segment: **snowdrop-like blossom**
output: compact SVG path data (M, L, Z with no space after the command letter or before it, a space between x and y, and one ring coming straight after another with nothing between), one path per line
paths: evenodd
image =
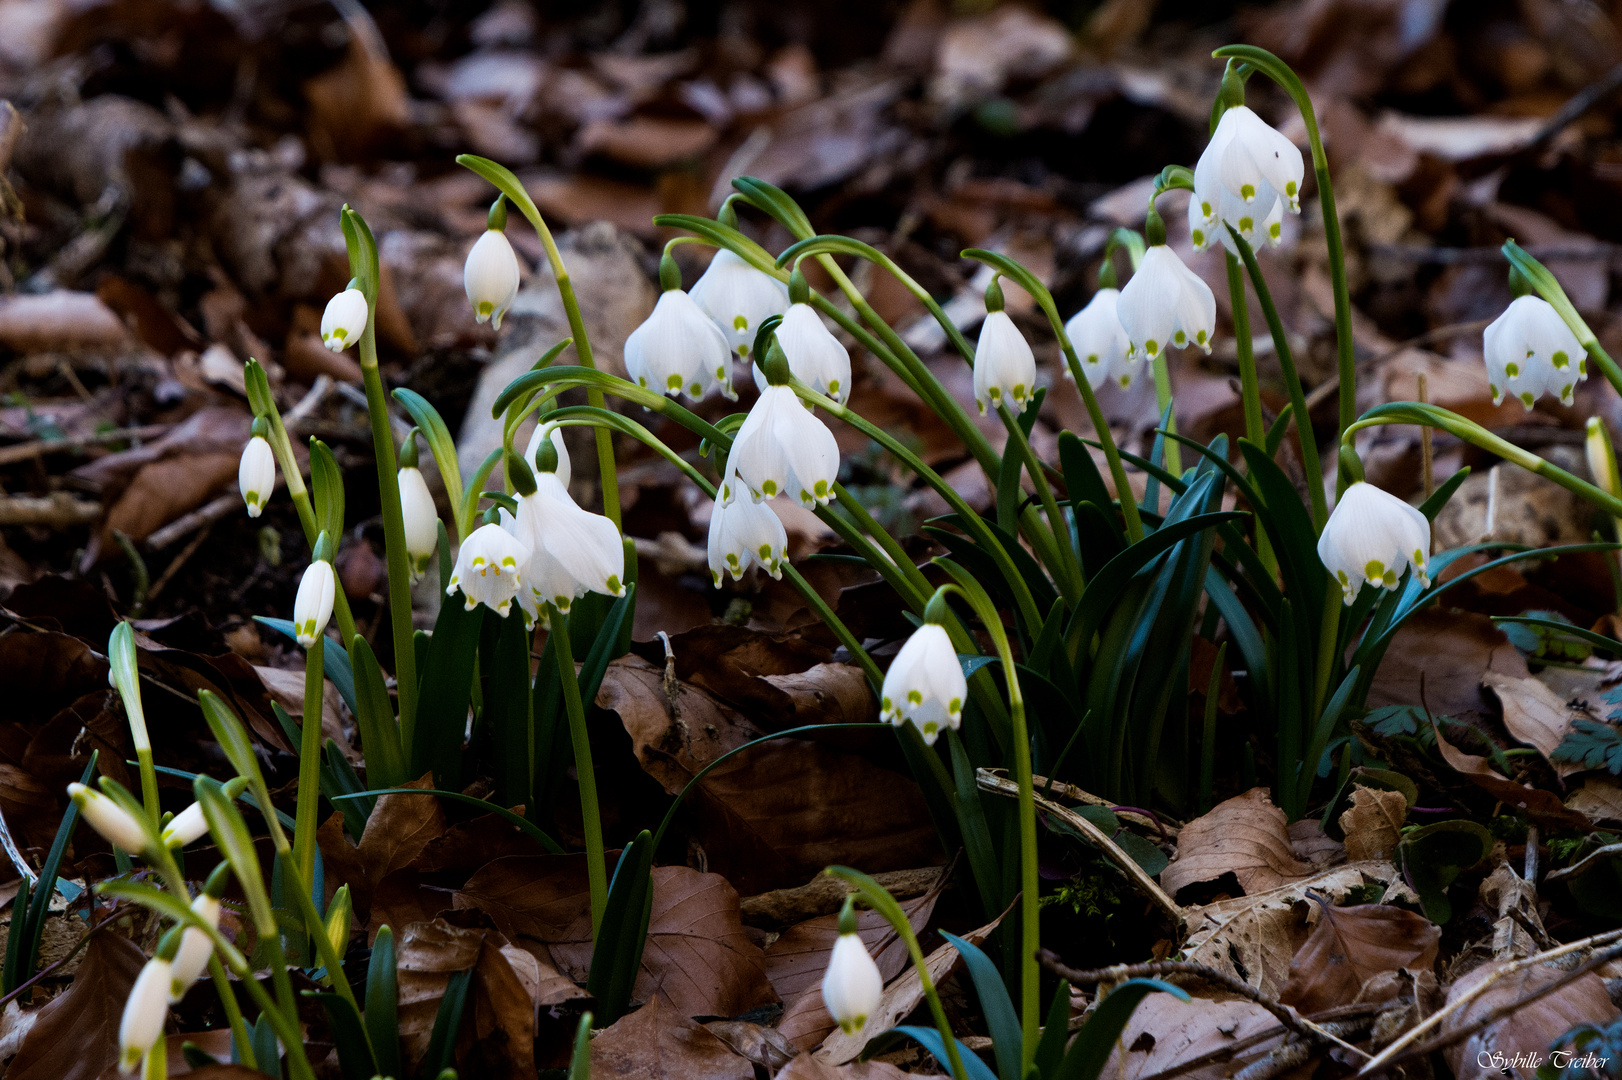
M1261 208L1256 204L1247 204L1226 190L1210 192L1208 198L1202 198L1198 190L1189 201L1188 210L1191 242L1195 251L1203 251L1218 241L1229 251L1237 256L1239 252L1227 228L1230 224L1253 250L1265 243L1276 246L1282 241L1282 223L1285 207L1283 200L1272 196L1270 209ZM1204 206L1217 206L1217 214L1205 215Z
M751 565L758 563L775 579L781 578L781 567L786 557L787 536L784 525L767 501L756 502L751 499L734 499L727 504L723 493L718 493L710 518L708 538L708 560L715 588L721 587L724 575L730 574L734 580L740 580ZM721 492L731 490L737 483L730 467Z
M1213 292L1199 276L1187 268L1172 249L1162 243L1148 247L1137 270L1118 296L1117 315L1130 340L1133 357L1154 359L1165 347L1197 345L1209 353L1215 328L1216 308Z
M172 964L169 1000L171 1004L178 1002L201 975L206 968L213 949L212 941L206 933L195 927L187 926L182 932L180 942ZM211 926L218 928L222 908L221 899L229 878L228 864L222 863L210 876L203 889L191 904L191 910Z
M1587 379L1586 353L1578 339L1556 310L1540 297L1528 295L1515 299L1503 313L1487 327L1484 333L1484 353L1494 405L1502 401L1506 392L1519 400L1528 411L1545 391L1561 400L1562 404L1572 405L1574 385Z
M785 385L767 385L736 434L729 457L735 475L756 502L787 492L807 507L828 504L840 465L837 441L824 423L803 407L793 390ZM724 484L722 501L729 504L739 493Z
M294 601L294 620L298 644L309 647L323 634L333 610L336 591L336 581L332 562L318 558L311 562L304 573Z
M368 306L364 295L359 289L349 288L331 298L326 306L321 323L321 336L323 344L332 351L339 352L359 341L366 327L369 316Z
M540 423L531 434L524 455L526 462L534 462L540 449L543 436L548 436L558 457L554 472L560 483L566 490L571 483L572 473L571 459L563 437L562 427L555 423Z
M1406 567L1412 567L1416 580L1428 587L1427 563L1431 540L1430 522L1416 507L1366 482L1352 483L1341 496L1320 537L1317 548L1320 559L1342 587L1346 604L1353 604L1364 582L1395 590Z
M849 401L852 372L849 352L827 328L814 308L809 303L799 302L791 305L775 332L776 340L783 350L792 374L810 387L842 404ZM753 367L754 382L763 391L768 384L765 374L758 364Z
M239 489L243 497L250 518L257 518L262 512L274 488L276 475L276 464L273 451L268 441L256 433L245 445L239 466Z
M933 745L944 727L960 727L967 688L961 665L947 632L939 623L925 622L912 635L897 654L886 674L881 691L881 719L898 726L909 721L918 728L926 744Z
M554 471L542 468L534 474L535 490L519 499L517 517L503 519L531 552L519 573L524 587L518 598L527 619L533 621L547 602L567 614L574 599L593 591L613 596L623 595L624 549L621 533L610 519L577 506ZM544 453L538 456L543 463L551 463Z
M139 822L113 799L82 784L76 782L69 785L67 791L82 817L105 839L128 854L139 855L149 844L148 836Z
M988 312L978 337L973 368L973 390L978 411L982 414L1004 403L1010 404L1017 412L1026 406L1035 390L1036 368L1034 355L1028 343L1005 311L999 308Z
M209 830L200 802L193 802L184 810L172 818L161 834L161 838L165 844L171 847L184 847L201 838Z
M119 1032L119 1070L125 1073L132 1073L161 1036L168 1012L169 994L172 983L172 964L179 937L171 931L160 945L158 955L147 961L134 983L122 1015Z
M422 577L437 546L439 518L432 496L420 470L413 465L399 468L397 477L411 580L415 582Z
M824 1004L830 1015L847 1035L855 1034L878 1007L883 989L881 973L857 933L857 924L852 907L848 902L839 920L840 933L833 948L821 987Z
M490 322L498 331L503 317L510 308L519 288L520 269L517 256L501 228L489 228L480 237L469 252L464 267L464 287L478 323Z
M1130 387L1138 370L1138 359L1132 352L1131 343L1118 315L1119 289L1105 287L1098 290L1088 304L1070 318L1064 327L1091 388L1098 389L1106 380L1123 389ZM1074 379L1069 367L1065 364L1064 377Z
M459 588L463 591L467 611L483 602L503 618L507 615L512 602L521 590L521 568L530 558L530 548L524 541L496 524L486 524L476 529L462 544L445 594L452 597Z
M725 396L733 400L730 370L731 353L727 337L689 294L677 288L664 290L650 316L628 336L623 352L627 373L640 386L673 396L683 393L699 401L718 385Z
M783 282L751 265L735 253L722 248L716 252L709 265L691 291L691 298L721 329L731 350L748 360L758 328L768 316L784 314L789 306L788 290Z

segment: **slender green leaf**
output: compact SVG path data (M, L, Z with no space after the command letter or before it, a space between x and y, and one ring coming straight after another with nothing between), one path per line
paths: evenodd
M454 508L461 506L464 492L455 444L444 420L434 406L419 394L407 388L397 388L391 394L408 413L425 438L440 474L449 505Z
M474 970L470 968L453 974L446 987L431 1033L429 1046L422 1063L423 1069L427 1074L436 1076L444 1070L453 1066L456 1037L460 1028Z
M917 1042L943 1063L949 1059L940 1032L936 1028L908 1025L893 1028L878 1034L868 1041L862 1052L860 1061L901 1048L908 1037ZM955 1042L969 1080L999 1080L998 1075L959 1039Z
M372 798L394 794L435 796L473 806L497 816L525 833L551 853L561 854L564 850L543 831L520 815L489 801L459 792L443 790L401 787L403 788L370 789L359 793L337 796L336 801L363 798Z
M1099 1002L1071 1045L1056 1072L1044 1080L1097 1080L1119 1037L1141 1000L1151 992L1165 992L1184 1002L1191 1000L1187 992L1171 984L1152 979L1133 979L1116 986Z
M303 996L319 1002L326 1011L344 1080L371 1080L380 1073L374 1061L366 1030L352 1002L336 993L304 991Z
M955 948L966 963L981 1005L981 1011L992 1039L998 1074L1002 1080L1021 1080L1022 1035L1020 1021L996 965L976 946L951 933L942 931L942 937Z
M364 1020L378 1071L386 1077L399 1077L403 1075L400 1051L400 1038L398 1016L398 991L396 951L391 927L385 925L380 927L374 941L367 974L364 1004Z
M482 605L469 611L460 594L445 597L428 646L427 661L423 667L416 723L411 746L411 774L416 777L432 769L438 786L451 791L460 787L461 758L477 654ZM511 618L520 618L515 605L509 609Z
M586 986L597 1002L599 1015L604 1025L610 1024L625 1012L640 967L645 944L645 933L642 928L646 909L651 899L652 834L644 829L622 851L611 881Z
M345 497L342 474L330 449L320 440L312 437L310 441L311 493L318 531L326 531L336 544L343 535L344 529Z
M354 677L355 716L365 754L368 782L381 787L397 786L408 779L398 727L382 670L372 649L363 636L356 634L349 643L348 658ZM322 654L327 667L331 665L327 658L340 650L326 649Z

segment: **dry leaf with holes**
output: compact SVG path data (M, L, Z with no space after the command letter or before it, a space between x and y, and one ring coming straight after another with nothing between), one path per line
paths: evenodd
M1138 1080L1235 1044L1278 1025L1275 1018L1255 1002L1238 998L1219 999L1197 998L1185 1003L1169 994L1153 993L1144 998L1123 1030L1116 1047L1100 1075L1100 1080ZM1223 1080L1238 1071L1237 1062L1220 1060L1180 1074L1183 1080ZM1265 1056L1276 1043L1270 1040L1245 1052L1241 1061L1246 1062Z
M1369 904L1346 907L1324 906L1317 926L1291 962L1290 979L1278 999L1307 1015L1354 1000L1366 982L1389 970L1431 970L1436 960L1441 931L1421 915L1392 906Z
M1316 868L1296 857L1291 845L1284 813L1271 803L1267 790L1259 787L1225 801L1184 827L1178 839L1177 856L1161 874L1161 884L1174 896L1186 886L1214 881L1231 872L1246 894L1273 889L1310 876Z
M1532 1080L1534 1068L1504 1068L1494 1063L1493 1052L1537 1051L1543 1061L1552 1042L1578 1023L1608 1024L1618 1016L1617 1008L1612 1002L1599 975L1590 972L1569 985L1517 1009L1477 1033L1441 1051L1457 1080L1498 1080L1503 1076ZM1443 1036L1467 1027L1496 1008L1518 1000L1562 978L1567 972L1553 965L1536 965L1504 978L1469 1005L1444 1019L1440 1032ZM1475 969L1455 982L1447 994L1450 1003L1491 975L1500 965L1490 964Z
M1406 819L1406 800L1400 792L1370 788L1357 784L1353 793L1351 807L1340 815L1339 824L1345 835L1347 857L1354 861L1388 858L1395 849L1400 838L1400 831Z

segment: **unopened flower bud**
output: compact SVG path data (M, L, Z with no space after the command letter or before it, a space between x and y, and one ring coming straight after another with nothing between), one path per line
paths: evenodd
M332 351L339 352L359 341L367 325L369 314L366 297L359 289L349 288L331 298L326 307L321 321L321 335L323 344Z
M863 1027L867 1019L878 1007L883 991L882 975L858 934L851 902L848 898L840 919L840 934L832 951L821 988L825 1007L844 1033L852 1036Z
M494 328L499 330L503 316L510 309L519 288L520 270L516 254L503 231L491 227L482 234L469 252L464 268L464 286L478 323L490 322Z
M323 559L315 559L305 570L295 598L293 622L299 644L308 648L323 634L333 610L336 591L336 580L332 563Z
M75 781L68 786L68 793L84 818L99 834L127 854L138 855L147 848L149 841L146 831L134 817L110 797Z
M276 477L276 464L274 454L268 440L256 433L244 447L239 467L239 488L244 500L250 518L257 518L261 514L273 491Z

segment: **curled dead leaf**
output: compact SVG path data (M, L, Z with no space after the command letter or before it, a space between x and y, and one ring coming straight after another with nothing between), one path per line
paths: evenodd
M1558 774L1563 777L1583 770L1582 765L1569 761L1556 762L1552 756L1572 726L1573 712L1558 695L1535 677L1519 678L1488 670L1482 677L1482 685L1493 692L1502 705L1504 724L1513 738L1536 748L1545 759L1550 761Z
M1369 904L1346 907L1323 906L1318 925L1291 961L1290 979L1278 999L1308 1015L1355 999L1364 985L1380 974L1401 969L1428 970L1435 964L1441 931L1422 916L1394 906Z
M1353 861L1389 858L1400 840L1400 831L1406 819L1407 805L1403 793L1358 786L1353 791L1351 807L1340 815L1339 824L1346 837L1346 856Z
M1271 801L1266 789L1258 787L1222 803L1185 826L1179 836L1176 857L1161 875L1161 883L1173 896L1189 885L1215 881L1230 873L1246 893L1269 890L1311 876L1315 867L1297 858L1290 844L1285 815Z

